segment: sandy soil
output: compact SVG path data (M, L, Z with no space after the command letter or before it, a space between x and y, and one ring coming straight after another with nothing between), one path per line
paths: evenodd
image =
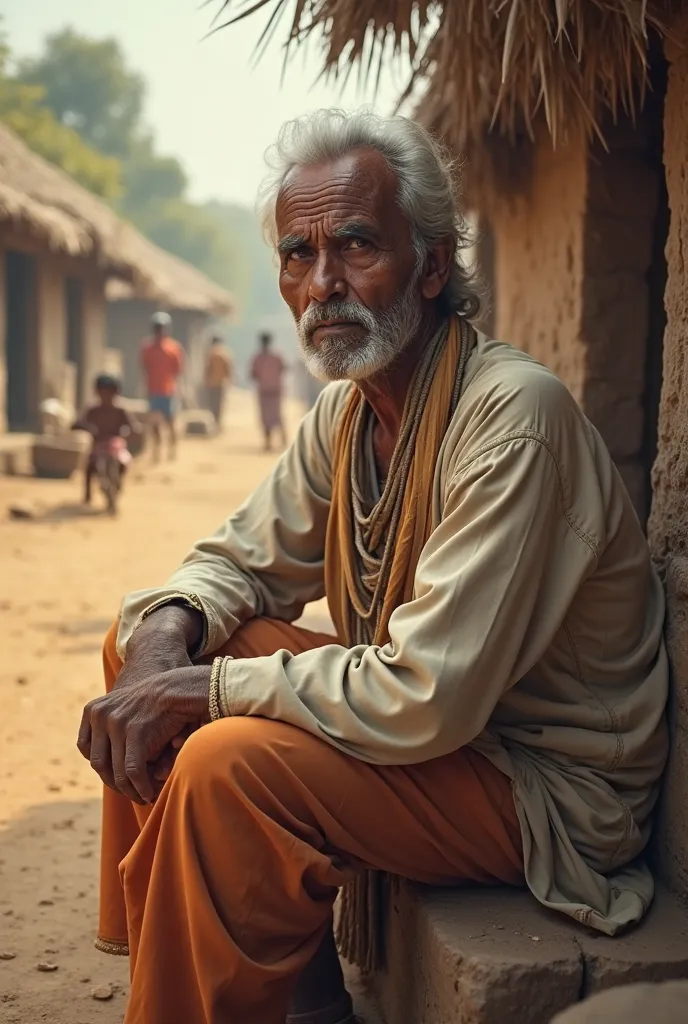
M251 397L240 393L232 398L225 434L217 440L187 439L176 463L153 468L143 458L134 465L118 519L85 513L78 505L81 481L58 482L0 477L0 622L2 629L0 668L0 1017L1 1024L118 1024L122 1019L127 990L128 961L102 955L91 945L96 923L100 788L98 780L77 752L75 742L82 706L101 689L100 651L102 638L117 610L123 592L164 580L196 538L214 529L268 471L273 459L260 453ZM10 520L6 510L16 502L43 509L35 520ZM104 1002L94 998L94 992L110 985L113 995ZM290 410L292 431L299 410ZM55 965L55 970L41 971L43 964Z

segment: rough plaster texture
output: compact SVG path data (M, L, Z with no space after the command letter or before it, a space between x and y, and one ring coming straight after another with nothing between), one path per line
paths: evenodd
M670 64L665 111L665 163L671 216L667 252L669 271L665 300L667 323L664 345L664 372L659 424L658 455L653 474L654 497L649 526L649 535L653 552L664 568L667 594L667 636L673 673L672 716L672 751L661 811L658 853L661 871L676 890L688 895L688 696L688 365L686 358L688 331L688 282L685 259L688 248L688 190L685 185L688 163L688 16L671 25L673 41L666 49Z
M656 410L645 406L647 352L650 341L650 294L648 276L652 262L656 220L661 183L658 171L652 166L648 125L641 120L633 130L627 123L607 132L608 153L593 146L588 159L586 219L585 223L582 333L586 346L586 373L582 402L587 415L599 429L625 481L635 505L645 519L647 474L643 449L646 415L656 417Z
M49 254L41 254L37 260L36 277L38 376L38 395L39 401L47 397L65 398L63 384L63 366L66 359L66 314L63 264L60 259Z
M640 514L645 517L647 467L643 463L645 368L649 322L647 274L653 257L654 225L660 181L648 162L648 134L641 122L633 131L624 125L609 134L610 153L596 150L580 140L554 152L547 141L537 149L530 192L504 204L493 222L496 235L495 288L497 299L497 333L535 356L560 375L604 438Z
M92 387L95 376L106 368L106 316L105 279L94 269L83 278L82 314L83 318L83 342L82 357L83 361L82 382L82 394L78 397L80 405L92 399Z
M582 282L584 262L584 223L586 203L587 149L582 141L553 151L551 145L541 144L535 155L532 186L529 194L513 197L492 214L496 247L495 256L496 334L525 350L552 368L564 381L578 400L582 400L586 371L586 347L581 333L582 311Z
M387 969L374 976L374 987L385 1018L391 1024L533 1024L545 1024L555 1014L591 994L633 981L658 982L688 977L688 912L674 896L661 887L644 925L627 935L613 939L598 935L540 907L529 893L521 890L439 890L402 883L389 903L387 933Z
M630 985L595 996L557 1016L551 1024L646 1024L650 1021L656 1021L662 1024L685 1024L688 1007L688 981L673 981L658 985L642 984Z

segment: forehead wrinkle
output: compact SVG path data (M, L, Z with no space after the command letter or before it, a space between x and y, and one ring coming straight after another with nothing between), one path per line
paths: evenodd
M355 206L361 204L370 205L371 195L363 191L359 193L350 191L345 192L333 191L322 191L318 193L305 194L301 193L285 199L281 205L285 212L297 211L306 208L336 205L344 207Z

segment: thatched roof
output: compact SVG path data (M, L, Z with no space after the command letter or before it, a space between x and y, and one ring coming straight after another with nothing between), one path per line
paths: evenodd
M418 85L428 86L417 112L421 119L444 135L453 146L464 152L482 144L488 132L512 141L534 134L538 124L544 124L555 142L576 129L601 135L600 124L604 111L635 110L646 81L648 42L653 33L661 35L672 8L682 4L678 0L435 0L297 0L286 44L293 48L312 34L323 41L323 69L336 76L345 76L356 66L366 77L378 76L383 63L393 53L409 59L409 85L405 97ZM273 9L268 32L274 31L280 16L292 6L291 0L209 0L219 6L216 25L227 25L261 8Z
M57 168L33 152L6 126L0 123L0 223L9 222L41 239L51 250L80 258L92 259L108 274L129 281L136 294L163 304L218 313L230 312L234 304L229 293L190 265L157 247L119 217L104 203Z

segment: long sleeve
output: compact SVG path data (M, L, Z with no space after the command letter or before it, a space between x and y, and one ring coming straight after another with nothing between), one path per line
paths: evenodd
M228 640L237 627L253 616L264 615L289 621L299 617L305 604L323 596L325 535L331 495L331 449L343 388L335 386L324 391L321 402L303 420L293 444L279 461L271 474L213 536L199 542L165 586L132 593L123 603L118 636L118 652L124 657L128 641L140 621L155 609L173 600L184 600L203 613L205 621L204 641L199 654L215 650Z
M567 513L566 494L555 459L545 439L532 431L510 432L457 467L448 483L442 520L423 551L417 568L414 600L396 610L390 621L390 644L346 649L336 644L294 656L282 651L269 658L225 662L222 685L225 706L232 715L256 715L282 720L309 731L361 759L376 763L413 763L444 755L475 739L485 727L498 701L540 658L564 620L574 594L597 560L594 545Z

